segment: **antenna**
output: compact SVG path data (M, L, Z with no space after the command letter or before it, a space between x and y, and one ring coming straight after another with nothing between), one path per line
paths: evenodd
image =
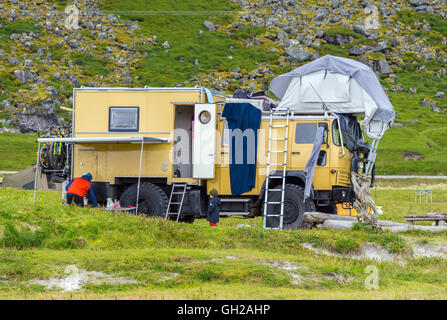
M310 85L317 95L321 101L323 105L323 110L328 111L328 109L325 103L322 99L321 97L313 86L312 83L309 82Z

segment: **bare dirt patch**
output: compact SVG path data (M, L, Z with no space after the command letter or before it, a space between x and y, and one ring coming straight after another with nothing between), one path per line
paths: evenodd
M295 272L300 269L305 269L305 267L296 265L290 262L286 261L272 260L274 261L263 261L259 262L259 264L266 265L285 270L289 275L292 278L291 283L295 285L300 285L302 282L303 277L299 273Z
M411 152L405 151L404 150L403 155L404 160L422 160L425 158L422 155L416 152Z
M394 256L387 251L387 250L383 248L379 245L372 243L366 243L355 252L347 254L343 254L332 252L326 249L322 248L315 248L312 244L308 243L303 243L302 246L307 249L313 251L317 253L322 254L344 258L348 258L356 260L366 259L380 261L378 262L386 261L390 262L394 260Z
M381 262L385 261L390 262L397 262L400 264L406 264L404 258L419 258L423 257L430 258L443 258L447 259L447 243L419 243L413 242L411 243L413 254L411 255L405 256L393 254L389 252L378 244L372 243L366 243L357 250L356 252L347 254L341 254L333 252L323 248L317 248L309 243L303 243L302 246L307 249L319 254L323 254L343 258L347 258L356 260L367 259Z
M352 282L352 278L350 276L346 276L342 274L334 272L334 273L327 274L326 277L327 278L332 280L336 280L338 283L343 284L344 284Z
M447 244L443 243L436 243L432 244L428 243L413 243L413 255L415 258L424 257L429 257L433 258L434 257L447 259Z
M45 286L45 288L49 290L56 289L62 290L67 292L79 290L83 288L83 285L89 283L98 285L105 284L115 285L128 284L139 284L135 279L120 277L115 277L112 275L101 272L95 271L88 271L81 269L74 268L68 269L72 271L68 273L66 267L66 272L67 276L63 277L52 277L48 279L34 279L29 281L28 284L32 285L35 284Z
M170 274L162 275L159 279L159 281L165 281L170 280L179 276L181 274L177 273L168 273Z

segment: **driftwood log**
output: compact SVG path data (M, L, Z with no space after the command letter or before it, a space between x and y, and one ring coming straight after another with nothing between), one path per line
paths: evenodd
M353 205L357 212L357 218L360 223L370 226L377 230L382 229L378 223L378 218L379 212L376 206L374 201L371 196L370 191L370 177L366 174L359 174L351 171L351 181L353 185L354 191L356 195L356 199Z
M324 229L330 229L341 230L352 229L353 225L358 222L356 221L352 221L334 220L326 220L322 225Z
M342 216L317 212L304 212L304 220L311 224L320 224L326 229L344 230L353 228L354 224L358 222L356 218L351 216ZM429 232L434 232L447 231L447 226L423 226L411 225L389 221L382 220L378 220L378 225L384 230L390 231L394 233L397 232L403 232L411 230L419 230Z
M323 224L326 220L335 221L348 222L352 222L351 226L356 222L358 222L356 217L349 216L345 216L316 212L304 212L304 220L311 223L316 224ZM406 224L398 223L390 221L378 220L378 224L383 227L406 226Z

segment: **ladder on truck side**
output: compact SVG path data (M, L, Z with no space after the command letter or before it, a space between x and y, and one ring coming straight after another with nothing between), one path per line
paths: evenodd
M180 218L182 208L187 188L187 183L185 182L173 182L170 196L165 217L165 219L167 219L171 216L176 215L176 222L178 222Z
M264 205L263 228L283 230L285 190L286 184L287 158L287 153L289 130L289 121L290 111L288 109L284 111L280 111L272 110L270 114L269 132L268 141L268 146L267 167L265 188ZM283 154L283 163L271 163L271 154ZM286 124L284 125L274 125L273 120L274 116L285 116ZM271 181L274 179L281 179L281 189L270 189ZM277 145L276 141L284 141L284 148L280 149L272 150L272 141L275 141L276 147ZM281 201L270 201L270 197L275 192L281 192ZM273 213L268 209L277 204L281 205L279 212ZM267 220L271 218L269 222L276 221L275 217L279 219L279 223L278 226L268 226ZM272 175L273 172L277 173L277 170L271 170L271 167L277 168L282 167L280 171L281 175L276 174ZM280 138L278 133L274 138L272 135L273 128L275 132L284 131ZM282 157L278 156L277 160Z

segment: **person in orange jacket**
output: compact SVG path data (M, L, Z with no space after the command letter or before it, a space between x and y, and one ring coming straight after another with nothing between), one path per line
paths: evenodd
M97 207L97 202L91 183L92 177L91 172L83 175L79 178L75 178L70 181L65 188L67 192L67 203L72 205L73 201L76 205L84 206L84 197L87 193L94 207Z

